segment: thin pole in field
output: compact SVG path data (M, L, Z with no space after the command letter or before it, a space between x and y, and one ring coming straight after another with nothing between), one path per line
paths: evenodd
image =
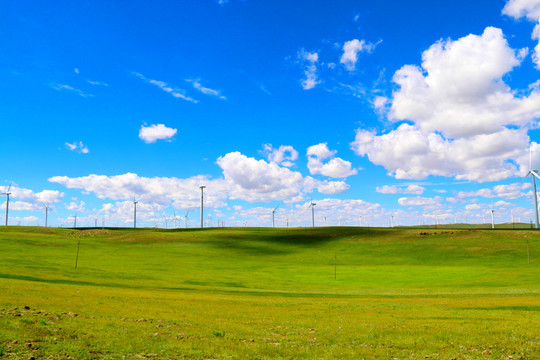
M334 271L335 279L336 281L337 277L337 255L335 255L335 265L334 263L335 267Z
M77 253L76 258L75 269L77 269L78 261L79 251L80 245L80 241L78 241Z

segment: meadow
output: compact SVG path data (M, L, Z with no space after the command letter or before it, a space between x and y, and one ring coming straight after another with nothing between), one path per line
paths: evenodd
M336 227L280 229L260 228L184 229L59 229L32 227L0 227L0 359L366 359L540 359L540 232L528 229L465 229L461 228L382 228Z

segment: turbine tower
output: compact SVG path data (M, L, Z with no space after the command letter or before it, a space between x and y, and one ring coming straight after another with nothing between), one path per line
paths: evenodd
M9 197L11 193L10 190L12 184L10 182L10 184L6 192L0 194L1 195L6 195L7 198L6 203L6 209L5 222L5 226L8 226L8 220L9 202Z
M273 229L275 227L274 220L274 215L279 206L279 205L275 207L272 212L272 225Z
M312 213L312 227L316 227L314 225L314 209L315 205L317 205L315 202L314 204L312 200L310 200L310 204L308 208L311 207Z
M523 178L522 182L530 175L532 179L533 190L533 194L535 211L536 229L540 228L539 220L538 203L536 185L536 178L540 178L538 174L538 170L533 170L532 167L532 156L531 147L530 149L530 163L529 170L526 176Z
M138 201L135 200L135 197L133 201L134 207L134 228L136 228L136 217L137 205Z
M78 227L77 226L77 211L74 216L74 228Z
M200 222L200 224L201 230L204 226L204 219L203 215L204 203L204 188L207 186L202 185L200 186L201 192L201 205L200 218L201 216Z
M43 203L43 204L45 207L45 227L47 227L48 219L48 208L49 208L47 204Z

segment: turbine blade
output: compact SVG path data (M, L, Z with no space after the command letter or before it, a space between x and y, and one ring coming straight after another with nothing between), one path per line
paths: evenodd
M529 171L525 177L520 181L520 184L524 182L527 178L531 172L530 169Z
M538 173L532 170L529 172L536 177L540 179L540 175L538 175Z

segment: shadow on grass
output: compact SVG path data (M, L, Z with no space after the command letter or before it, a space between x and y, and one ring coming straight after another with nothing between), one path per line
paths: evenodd
M393 230L373 229L357 227L325 227L323 228L306 228L284 229L260 228L247 228L240 232L236 228L235 231L227 231L227 229L220 229L214 233L210 234L211 229L208 230L208 243L213 246L221 248L233 249L253 255L281 255L294 252L299 251L307 247L315 247L320 246L347 238L353 237L358 240L364 238L383 237Z

